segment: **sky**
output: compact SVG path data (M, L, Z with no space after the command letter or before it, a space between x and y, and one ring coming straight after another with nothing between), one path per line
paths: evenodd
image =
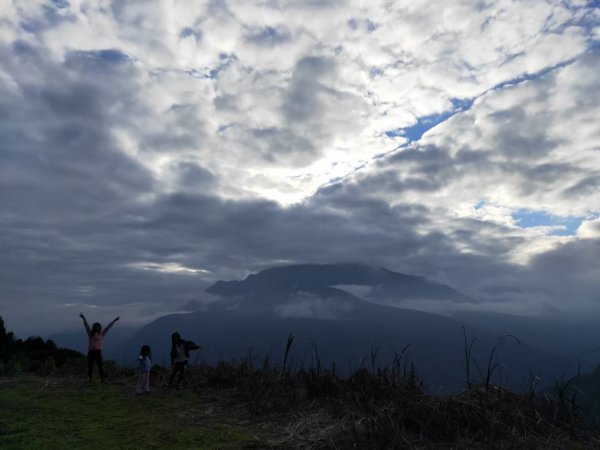
M444 283L474 298L468 303L429 302L411 305L434 311L467 310L581 318L600 316L600 2L580 0L448 0L444 2L357 0L64 0L36 1L0 0L0 315L16 334L41 334L78 326L78 312L104 322L119 314L126 325L136 326L178 309L218 279L238 279L259 270L281 264L355 262L377 265Z

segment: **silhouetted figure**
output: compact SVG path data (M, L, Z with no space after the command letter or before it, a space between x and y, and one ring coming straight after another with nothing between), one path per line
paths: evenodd
M188 365L189 353L190 351L199 349L203 347L194 343L191 341L186 341L182 339L179 333L176 332L172 334L172 347L170 352L172 372L169 382L169 388L172 384L176 374L179 373L178 382L176 388L180 388L185 373L185 369Z
M89 338L88 352L87 356L88 366L88 372L89 382L92 378L94 361L97 364L100 376L102 382L105 382L103 367L102 352L104 344L104 338L107 333L114 324L121 317L117 317L109 323L107 327L103 330L101 324L97 322L90 327L84 315L80 312L80 316L83 320L84 326Z
M141 348L140 353L138 357L139 369L139 374L138 381L136 387L136 394L149 393L150 391L150 382L149 382L151 367L152 367L151 358L151 350L149 345L143 345Z

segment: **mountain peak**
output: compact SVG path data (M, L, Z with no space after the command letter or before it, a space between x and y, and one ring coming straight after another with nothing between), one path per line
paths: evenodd
M253 274L240 281L218 281L206 290L207 293L226 298L235 297L262 303L278 304L298 293L309 293L319 297L332 294L332 288L345 294L353 294L357 287L361 292L360 298L376 303L391 304L408 299L426 299L460 301L471 301L471 299L447 286L429 281L423 277L398 273L385 268L358 263L340 263L338 264L295 264L269 268Z

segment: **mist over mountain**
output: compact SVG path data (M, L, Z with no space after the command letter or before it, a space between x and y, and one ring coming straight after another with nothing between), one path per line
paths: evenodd
M242 281L218 281L204 292L219 298L221 302L213 302L217 305L227 304L244 309L263 309L273 307L281 312L286 311L285 305L291 300L294 305L310 303L310 298L319 298L321 304L325 301L330 300L330 308L341 314L348 310L358 297L376 303L393 305L403 300L414 299L448 300L455 302L474 302L472 299L447 286L429 281L423 277L401 274L384 268L355 263L343 264L303 264L271 268L249 276ZM202 309L208 304L213 303L209 297L199 301L190 301L183 309L192 310ZM301 312L301 308L292 308L287 313Z

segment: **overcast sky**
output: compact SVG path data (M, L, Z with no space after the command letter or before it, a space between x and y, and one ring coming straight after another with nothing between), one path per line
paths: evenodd
M139 324L180 308L217 279L234 279L274 265L298 262L365 262L445 283L477 300L460 308L526 314L600 316L600 2L580 0L462 0L430 1L328 0L69 0L35 1L2 0L0 8L0 314L17 334L44 333L77 326L80 311L101 322L121 314L124 324ZM440 303L428 309L451 307Z

